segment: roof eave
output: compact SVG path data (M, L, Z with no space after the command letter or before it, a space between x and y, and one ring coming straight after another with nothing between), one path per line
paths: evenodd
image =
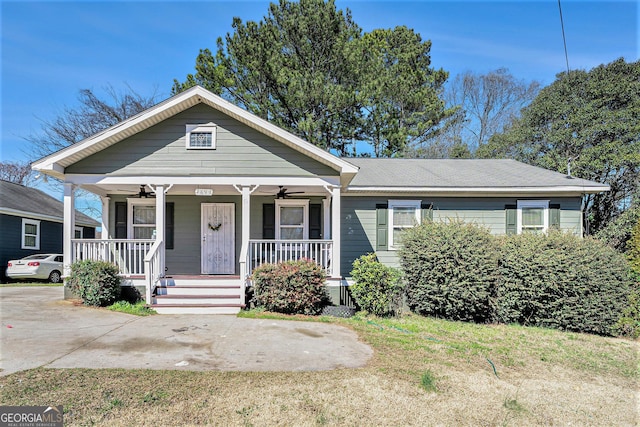
M237 120L334 169L342 175L356 175L358 167L278 127L231 103L199 86L195 86L138 114L89 138L65 148L33 163L32 168L60 179L64 178L64 169L68 166L108 147L165 119L189 108L199 103L203 103Z
M569 195L593 194L611 190L608 185L598 185L596 186L552 186L530 187L423 187L392 187L370 186L347 186L344 193L414 193L440 195L507 195L514 194L537 195L541 196L550 194Z

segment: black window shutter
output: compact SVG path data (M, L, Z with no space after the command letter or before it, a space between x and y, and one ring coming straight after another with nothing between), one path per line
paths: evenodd
M165 222L165 249L174 249L174 204L175 203L171 202L166 203Z
M422 203L421 206L421 219L422 223L433 220L433 204L426 203Z
M551 228L560 229L560 205L558 204L550 204L549 207L549 227Z
M127 239L127 202L115 202L115 239ZM108 236L103 236L103 238L108 238Z
M517 205L505 205L506 229L506 234L510 235L511 234L517 234Z
M322 239L322 204L309 204L309 239Z
M388 204L376 204L376 250L388 250Z
M263 226L263 239L275 239L275 204L263 204L263 216L262 220Z

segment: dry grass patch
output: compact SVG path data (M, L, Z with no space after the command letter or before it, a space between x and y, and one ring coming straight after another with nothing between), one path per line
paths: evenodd
M456 425L482 426L505 425L637 425L638 342L533 328L477 325L408 316L397 319L357 317L350 319L310 318L317 320L337 323L354 329L376 352L368 367L319 372L210 372L127 370L60 370L38 369L0 377L0 405L63 404L65 408L65 425L236 425L241 426L304 425ZM306 317L250 313L250 316L310 320ZM435 386L428 390L424 381Z

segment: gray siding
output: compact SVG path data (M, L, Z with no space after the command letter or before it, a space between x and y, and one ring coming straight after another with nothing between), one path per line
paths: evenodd
M166 249L166 260L167 274L201 274L201 203L235 203L236 245L235 243L236 259L239 260L241 236L241 196L214 196L210 197L174 196L168 195L166 202L174 202L174 249ZM110 205L110 231L114 234L115 226L115 202L126 202L126 196L111 196ZM239 274L237 262L235 274Z
M205 105L197 105L83 160L68 167L65 173L92 174L130 175L142 174L147 175L180 176L199 174L206 176L336 176L337 172L328 167L241 123ZM210 122L217 125L217 148L213 150L186 150L185 145L185 124L201 124Z
M347 197L342 197L341 208L342 226L341 230L342 246L341 259L342 275L348 277L350 272L353 261L363 254L375 251L376 243L376 204L385 203L391 198L375 197ZM505 205L515 205L518 200L530 200L535 198L524 197L518 198L437 198L409 196L403 198L397 196L390 199L401 199L422 200L423 204L433 203L433 215L434 221L443 221L459 219L463 221L485 226L495 235L505 234ZM551 204L559 204L561 208L560 219L560 229L577 234L581 234L581 201L580 197L568 198L547 198L540 199L549 200ZM399 261L396 251L378 251L377 255L381 262L393 266L399 266Z

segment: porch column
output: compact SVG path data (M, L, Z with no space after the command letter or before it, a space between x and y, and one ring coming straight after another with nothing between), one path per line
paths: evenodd
M332 277L337 278L341 278L341 264L340 266L341 256L341 190L339 186L335 186L332 191L332 202L331 206L332 210L332 215L331 238L333 242L333 254L331 263L332 265Z
M65 278L70 274L71 266L73 259L73 251L72 240L75 235L75 185L70 183L64 183L63 210L64 215L63 220L63 274Z
M165 215L166 217L165 208L165 202L166 198L165 195L164 186L160 185L152 189L156 196L156 234L155 239L164 242L165 240Z
M331 233L331 195L329 195L322 200L323 210L323 239L327 240L331 239L332 234Z
M107 239L111 238L109 230L109 204L110 198L106 196L100 196L102 208L101 221L101 239Z
M244 186L241 188L242 200L242 229L241 236L242 242L241 247L248 248L250 235L250 198L251 190L249 186Z

